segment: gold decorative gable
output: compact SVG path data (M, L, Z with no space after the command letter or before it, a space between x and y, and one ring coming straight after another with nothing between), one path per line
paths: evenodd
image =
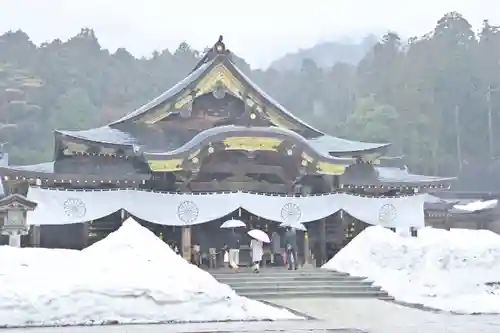
M224 140L225 150L237 150L256 151L260 150L271 151L277 151L279 146L283 141L277 138L267 137L229 137Z
M161 108L146 116L144 121L149 124L153 124L164 119L170 115L172 111L182 108L188 103L192 101L199 96L213 91L218 87L222 86L234 95L237 96L242 97L244 93L245 87L227 68L224 64L220 63L213 68L198 82L196 86L189 90L188 90L178 97L173 106L169 105L168 108Z
M136 121L152 124L156 123L166 118L175 110L184 107L187 103L191 102L197 97L210 92L221 86L228 90L232 94L243 99L248 106L254 108L257 113L263 118L268 120L274 125L280 128L290 129L294 130L299 129L301 125L287 119L281 115L281 112L271 105L267 105L258 94L251 92L246 82L240 81L222 62L216 65L207 73L200 80L192 89L187 90L175 100L147 113Z

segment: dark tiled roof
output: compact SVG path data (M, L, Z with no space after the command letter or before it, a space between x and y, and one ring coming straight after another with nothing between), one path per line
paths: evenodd
M138 163L130 159L126 160L121 158L84 156L75 156L55 161L31 165L15 166L0 166L0 175L2 176L68 180L77 180L81 179L90 180L145 180L150 179L150 174L145 170L141 170L134 164ZM89 163L89 159L96 159Z
M452 182L456 178L450 177L440 177L430 176L415 174L410 173L408 170L390 167L376 167L378 174L378 178L380 182L385 183L425 183L430 184L446 182Z
M25 171L41 173L45 173L49 174L54 173L54 161L53 161L42 163L30 165L17 166L15 165L8 166L8 168L12 169L12 170Z
M138 143L135 137L131 134L109 126L100 127L87 130L73 131L69 131L57 130L56 132L66 136L87 141L99 143L108 144L131 146Z

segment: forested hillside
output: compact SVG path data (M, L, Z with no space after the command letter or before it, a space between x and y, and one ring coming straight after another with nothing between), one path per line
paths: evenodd
M500 30L485 21L482 30L475 33L466 19L454 12L444 16L427 35L402 42L397 33L387 33L356 66L340 62L329 68L322 68L310 60L303 60L301 71L251 70L240 58L237 63L264 89L298 116L333 135L368 141L390 141L394 143L394 154L404 153L412 171L430 174L455 175L459 166L487 160L500 154ZM8 142L4 147L11 155L12 163L33 163L50 160L52 156L52 129L84 129L104 124L132 110L164 91L186 75L202 54L184 43L176 50L155 52L149 59L136 59L124 48L111 53L100 46L97 37L91 29L82 29L81 33L65 42L55 40L37 48L22 31L7 33L0 37L0 143Z

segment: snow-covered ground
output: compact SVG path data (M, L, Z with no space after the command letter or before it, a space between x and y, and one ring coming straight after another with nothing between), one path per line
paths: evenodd
M383 288L399 301L409 303L423 305L430 308L459 313L500 313L500 236L492 232L484 230L469 230L455 229L448 231L430 228L419 230L418 237L404 237L380 226L372 226L363 231L333 258L323 266L323 268L345 272L355 276L364 276Z
M105 239L82 251L0 247L0 326L79 325L115 323L144 323L245 320L274 320L303 319L284 309L277 308L239 296L228 286L217 282L210 274L186 262L153 234L130 218L121 228Z

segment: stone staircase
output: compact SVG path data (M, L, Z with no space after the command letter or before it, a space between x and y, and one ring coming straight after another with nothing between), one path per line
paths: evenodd
M364 281L364 278L350 276L347 274L311 268L294 271L289 271L282 268L267 268L256 274L247 269L243 269L236 273L226 270L211 271L210 273L220 282L229 285L240 295L255 299L286 298L322 297L363 298L376 298L390 300L394 299L384 291L368 282Z

